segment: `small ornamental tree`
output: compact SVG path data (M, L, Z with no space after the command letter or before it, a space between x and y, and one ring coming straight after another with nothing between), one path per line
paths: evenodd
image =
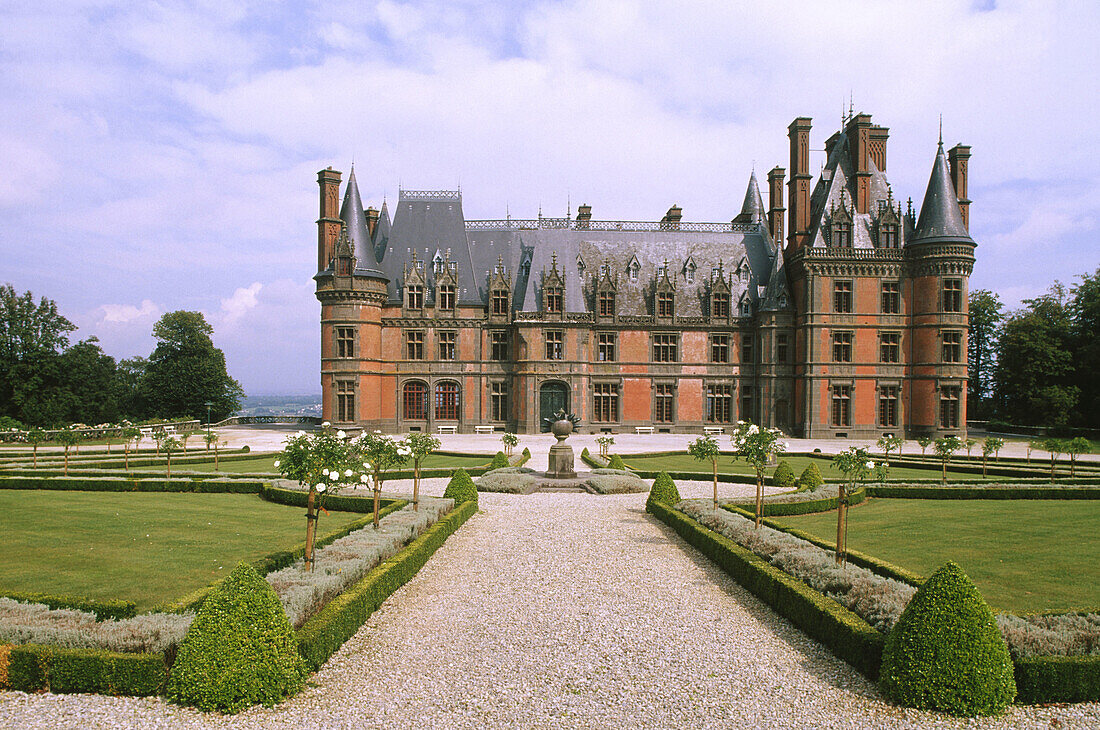
M1070 456L1071 472L1071 477L1075 477L1075 463L1078 455L1084 453L1091 453L1092 447L1091 442L1087 439L1083 437L1076 437L1065 443L1064 450Z
M501 440L504 446L504 450L505 454L510 456L515 446L518 445L518 436L515 434L507 432L501 435Z
M78 431L67 429L62 429L57 434L56 439L64 448L64 475L67 476L69 464L69 452L71 448L79 444L82 439L82 434Z
M212 445L214 447L215 471L218 471L218 434L210 429L202 433L202 438L206 445L207 450L208 452Z
M37 428L32 428L24 436L26 442L32 445L33 459L33 468L37 468L37 449L41 443L47 440L47 436L44 430Z
M626 466L619 454L612 454L608 461L607 468L625 471L626 470Z
M503 451L497 451L489 465L488 471L501 468L505 468L509 466L508 458Z
M971 456L972 449L977 443L977 439L971 438L969 437L962 441L962 445L966 448L967 453L968 460Z
M823 485L824 481L816 464L811 462L803 471L798 479L799 488L804 491L812 491L817 489Z
M156 451L156 456L159 457L162 443L167 436L167 435L163 428L157 428L153 430L152 437L155 443Z
M124 441L124 457L125 469L129 471L128 459L130 451L130 442L134 440L135 444L140 440L141 436L140 430L132 426L122 428L121 436Z
M161 445L166 457L166 478L171 478L171 461L173 453L181 448L181 444L179 440L173 437L166 437L162 440Z
M422 460L441 447L441 441L427 432L411 432L404 438L404 443L410 454L413 462L414 478L414 486L413 501L414 511L418 510L420 476ZM505 441L505 446L510 452L512 447L518 442L518 438L513 434L505 434L505 436L511 436L515 443L508 445L508 441Z
M982 452L983 478L986 478L987 460L989 455L998 453L1004 444L1004 440L997 437L987 437L982 444Z
M383 482L387 471L403 464L413 453L404 441L398 442L378 431L363 434L353 443L353 450L356 456L363 460L363 467L370 475L373 487L374 505L374 513L373 526L377 529L379 525L380 497Z
M936 439L934 443L934 450L941 462L942 473L941 471L942 483L946 484L946 476L947 466L953 454L963 446L962 440L956 436L948 436L942 438Z
M478 500L478 495L476 486L470 476L462 467L455 471L446 488L443 496L454 500L456 507L468 501L472 501L476 504Z
M895 436L883 435L877 442L877 447L883 452L885 461L888 465L890 452L897 451L900 457L901 449L905 441L901 437Z
M187 446L187 442L189 438L193 435L190 431L180 431L179 439L181 443L181 448L185 455L186 454Z
M783 489L794 489L797 485L797 480L792 469L786 460L780 460L771 477L771 486Z
M697 460L709 462L712 467L713 479L713 499L714 507L718 508L718 490L717 467L720 451L717 441L710 435L704 435L689 444L687 452Z
M605 458L609 457L608 456L610 446L614 444L614 438L609 435L596 437L597 444L599 445L599 456Z
M1045 439L1034 439L1026 442L1026 462L1029 466L1032 452L1036 450L1041 450L1045 448Z
M839 484L835 560L838 565L844 565L846 561L846 545L848 504L851 493L855 491L856 485L874 474L877 468L866 449L853 447L834 455L833 464L845 475L845 481Z
M926 452L927 448L933 444L934 440L930 437L926 436L922 436L917 438L916 440L921 449L922 453L922 457L926 456Z
M274 465L282 475L308 490L307 500L305 562L306 571L312 572L314 564L314 545L319 509L322 505L323 496L331 489L335 493L344 481L351 481L355 475L354 467L357 463L342 431L333 432L329 427L310 433L300 431L288 438ZM359 482L366 482L367 477L361 474ZM369 469L369 465L363 464L364 468Z
M1050 479L1053 484L1056 477L1056 462L1057 456L1065 451L1066 443L1064 440L1057 438L1047 438L1042 441L1042 448L1050 453Z
M662 471L658 475L653 484L647 499L646 512L654 513L654 505L660 503L670 507L674 506L680 502L681 498L676 485L667 472Z
M761 429L754 424L745 422L739 422L732 436L732 440L735 447L734 460L742 459L752 466L756 473L755 527L759 529L761 522L765 468L776 456L786 450L786 444L780 440L782 433L777 429Z

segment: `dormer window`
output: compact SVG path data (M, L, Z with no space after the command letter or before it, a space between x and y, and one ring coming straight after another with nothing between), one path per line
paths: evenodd
M879 241L880 247L887 248L898 248L898 228L897 224L890 223L881 225L879 231Z
M559 314L563 312L563 292L561 288L557 287L553 287L545 289L545 312Z
M656 312L658 317L665 318L669 318L673 317L674 311L674 296L673 292L658 292L656 296Z
M739 316L744 317L751 316L751 305L747 297L743 297L739 302L738 311Z
M406 308L419 310L423 308L424 298L424 288L420 285L410 285L406 287Z
M631 261L628 267L628 272L630 280L634 282L638 281L640 269L640 265L636 259Z
M577 259L577 268L580 275L584 274L586 270L586 266L583 260L579 256Z
M499 289L493 291L491 295L491 312L495 315L505 315L508 311L508 291Z
M729 316L730 308L730 297L728 293L724 292L716 292L712 295L711 304L711 315L714 317L724 318Z
M444 260L441 254L438 251L433 259L433 269L435 276L439 276L443 273L444 267Z
M447 284L438 286L438 308L442 310L454 310L456 302L456 289L453 285Z
M686 283L691 284L695 284L695 275L697 267L693 260L689 259L684 268L684 275Z
M598 307L600 316L614 316L615 312L615 292L606 290L600 292L598 296Z
M846 206L842 196L840 207L832 210L830 216L830 242L833 247L852 248L852 218Z
M602 278L609 275L609 265L605 263L600 266L599 270L599 274Z

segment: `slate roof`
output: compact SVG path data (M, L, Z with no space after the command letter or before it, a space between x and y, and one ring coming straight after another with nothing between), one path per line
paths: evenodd
M378 267L372 242L367 229L365 213L356 181L354 167L352 167L348 180L339 216L344 224L344 229L357 261L356 270L369 271L377 271Z
M959 241L973 243L964 223L954 187L950 178L948 165L941 140L939 145L915 230L907 243L946 242Z
M718 224L581 221L558 218L466 222L459 191L400 191L391 228L384 204L375 233L375 247L382 271L390 281L390 301L400 302L405 263L416 253L431 292L435 280L431 262L437 253L457 264L459 304L487 304L489 277L500 259L513 282L513 309L524 311L541 310L541 285L555 255L565 283L565 310L572 312L592 311L595 305L595 280L605 264L617 286L617 310L620 315L648 314L659 267L667 260L669 276L677 291L677 316L703 316L713 270L720 270L730 283L732 308L744 297L755 307L767 293L774 309L787 288L781 255L771 241L755 175L751 177L742 211L735 223ZM637 279L631 278L631 266L637 266Z

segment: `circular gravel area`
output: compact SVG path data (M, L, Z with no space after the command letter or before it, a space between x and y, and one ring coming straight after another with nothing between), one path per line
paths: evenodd
M1002 719L967 721L895 707L880 699L872 683L780 618L644 510L645 495L534 494L528 496L481 494L481 511L445 543L415 579L396 593L316 676L304 692L274 709L254 708L233 717L208 716L151 699L0 693L0 727L384 727L473 728L738 727L1044 727L1083 728L1100 726L1100 705L1012 708ZM683 496L708 496L710 483L679 484ZM721 485L723 496L748 496L752 486ZM440 494L445 480L429 480L425 494ZM401 492L403 483L386 485Z

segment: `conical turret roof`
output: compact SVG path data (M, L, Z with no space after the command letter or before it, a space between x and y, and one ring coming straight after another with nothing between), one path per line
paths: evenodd
M381 262L385 257L391 232L391 219L385 198L379 212L379 217L375 227L373 238L373 245L377 260Z
M763 226L767 230L767 217L755 172L753 170L748 184L740 214L733 220L737 223L755 223Z
M348 237L358 263L356 268L370 270L377 270L378 266L372 242L367 227L365 214L353 167L349 176L340 213L340 217L347 229Z
M951 180L947 161L941 140L939 145L932 171L915 230L906 244L942 241L960 241L974 243L965 226L954 188Z

